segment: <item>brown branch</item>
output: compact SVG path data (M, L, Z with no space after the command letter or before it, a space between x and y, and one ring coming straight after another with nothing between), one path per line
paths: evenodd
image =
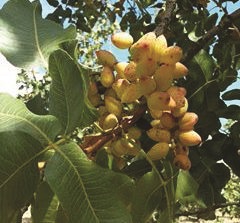
M159 36L165 32L171 20L172 15L176 6L176 0L167 0L166 3L165 10L162 14L162 11L158 16L160 20L160 21L157 25L154 31L157 37L158 36Z
M240 207L240 202L231 202L229 203L225 203L217 204L207 208L196 210L198 211L188 212L190 211L181 212L176 214L175 217L186 216L198 216L202 214L209 213L207 212L215 211L217 209L224 208L232 206L235 206Z
M98 150L106 143L111 140L119 134L120 134L120 128L118 128L104 135L97 136L91 135L93 136L87 136L92 138L92 142L87 146L85 148L84 144L80 145L80 146L86 154L90 154L94 153Z
M199 41L195 43L191 49L184 55L183 62L191 60L194 56L210 42L214 37L222 32L232 25L234 22L235 21L240 18L240 9L237 10L231 14L228 15L221 20L217 26L215 26L206 33Z
M105 144L116 137L122 136L121 135L123 131L126 132L129 127L130 127L138 121L146 111L146 107L144 106L138 109L131 118L127 117L122 119L121 122L121 124L112 130L101 135L89 135L84 138L84 142L80 145L81 148L85 153L90 155L93 154L99 150Z

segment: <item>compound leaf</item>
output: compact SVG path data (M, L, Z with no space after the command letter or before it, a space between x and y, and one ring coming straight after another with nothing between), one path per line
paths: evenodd
M47 164L45 173L47 181L53 191L57 196L63 208L66 212L70 223L80 223L84 222L93 223L105 223L109 222L120 223L128 223L132 222L130 215L120 198L117 193L124 191L120 189L126 185L131 185L130 180L127 176L102 168L86 158L85 154L79 148L77 144L73 143L69 143L61 146L57 150L55 154Z

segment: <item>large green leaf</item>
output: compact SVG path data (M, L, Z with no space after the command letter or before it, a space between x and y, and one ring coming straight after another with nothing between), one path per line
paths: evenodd
M216 80L213 80L213 76L215 67L215 63L211 56L205 51L201 50L193 59L189 64L189 75L186 87L188 90L188 98L191 108L198 109L199 109L204 106L203 105L205 101L205 94L207 94L206 90L210 87L214 87L210 85ZM215 94L217 93L216 91Z
M158 206L161 202L162 196L163 185L162 185L158 175L155 171L153 171L146 173L138 182L133 197L132 211L133 221L135 223L143 223L147 221L149 219L153 212Z
M198 71L199 73L196 72L195 75L200 75L204 77L206 82L210 80L212 77L215 66L214 60L213 59L206 51L202 50L194 57L194 58L192 62L194 63L195 71Z
M60 146L56 151L56 153L48 163L46 167L45 174L48 183L53 191L57 196L67 214L70 223L86 223L84 222L93 223L127 223L132 222L130 215L117 193L126 185L132 186L131 181L127 176L102 168L93 162L87 159L85 154L81 150L76 143L70 143Z
M224 153L222 152L226 149L230 149L228 148L231 144L231 138L226 135L222 133L218 133L214 135L213 135L211 140L208 140L204 142L201 146L201 148L200 153L205 156L210 158L213 160L218 161L223 159L224 157Z
M1 132L0 135L0 222L5 223L16 223L16 219L19 212L21 208L29 202L33 194L36 189L39 178L39 172L37 166L37 162L36 158L41 154L42 150L41 145L35 140L31 137L24 133L18 132Z
M192 177L189 173L188 171L179 171L177 182L176 195L176 200L177 200L181 203L187 204L188 203L197 201L197 197L196 197L199 184L198 186L198 184Z
M42 19L41 14L41 8L38 0L32 3L27 0L10 0L5 4L0 12L0 33L1 37L0 44L0 50L9 61L15 66L25 68L31 68L34 66L43 66L47 67L49 54L58 48L60 43L70 40L75 38L76 34L75 28L71 27L64 30L61 26L51 21Z
M86 94L86 85L87 87L86 78L79 67L79 66L69 54L65 51L60 49L51 54L49 61L49 71L52 78L52 82L50 90L49 113L54 115L60 120L62 125L64 129L64 134L70 133L72 131L78 126L83 127L87 126L95 120L95 110L90 105L87 99Z
M197 165L192 166L190 170L191 175L194 179L199 185L197 193L197 197L207 206L211 206L218 203L224 202L223 199L223 195L222 197L221 190L223 189L230 177L230 172L227 166L223 163L216 163L216 161L204 156L200 156L200 163L199 161Z
M34 202L32 202L31 209L31 214L33 222L34 223L54 223L63 222L63 221L57 221L58 212L60 212L59 209L60 206L59 203L57 196L54 194L49 186L46 181L42 181L39 185L34 197ZM64 219L64 223L68 223L67 222L66 216L62 215L62 220Z
M50 143L54 139L61 129L60 125L58 121L55 117L49 115L43 116L36 115L30 112L22 101L11 96L7 94L0 93L0 132L11 131L19 131L27 133L40 142L45 145Z
M221 128L221 124L219 120L219 117L213 112L205 111L203 111L197 115L199 115L199 121L195 127L196 131L201 135L203 141L207 139L209 136L209 134L211 134L217 130Z

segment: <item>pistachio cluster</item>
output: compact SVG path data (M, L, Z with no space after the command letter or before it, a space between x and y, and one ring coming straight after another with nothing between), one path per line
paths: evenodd
M111 52L104 50L100 50L96 52L99 63L103 66L100 77L100 82L106 89L102 95L99 94L95 82L91 83L89 89L89 98L93 105L97 106L99 111L100 117L98 121L99 125L104 131L108 131L117 127L122 119L129 114L129 107L140 106L142 101L147 105L149 113L153 119L151 123L152 128L147 131L147 136L157 143L146 153L153 160L157 160L165 158L171 149L174 155L173 164L182 169L187 170L191 167L191 163L188 157L188 147L196 145L201 142L201 138L194 130L194 126L198 120L198 116L192 112L188 112L188 102L186 98L186 90L185 88L174 85L174 80L187 76L188 70L180 61L182 57L182 49L177 46L168 46L166 39L163 35L157 37L154 32L150 32L141 37L137 42L133 43L133 39L131 35L127 33L120 32L113 35L111 39L113 44L120 49L129 49L131 61L127 62L118 62L116 58ZM109 150L114 156L121 157L125 155L137 155L138 151L131 142L139 143L138 140L141 135L141 130L131 126L123 135L123 137L112 141L108 146Z

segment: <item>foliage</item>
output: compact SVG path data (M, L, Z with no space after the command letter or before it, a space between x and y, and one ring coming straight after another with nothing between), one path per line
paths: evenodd
M226 101L240 99L238 89L228 90L237 79L240 66L240 38L239 9L232 13L228 13L226 3L237 1L212 1L215 5L223 11L223 15L215 13L211 14L206 1L176 1L170 0L160 3L156 1L118 1L113 3L106 1L65 1L47 0L56 10L45 19L41 18L41 6L38 1L30 2L26 0L9 0L0 11L0 50L13 65L25 69L19 75L22 80L29 84L24 75L39 69L46 75L42 83L36 82L34 97L30 96L23 101L0 92L0 222L14 223L18 221L22 208L31 202L33 222L74 222L147 222L154 215L156 222L171 222L179 216L191 214L204 219L215 218L214 211L227 201L231 202L230 194L221 192L231 177L230 172L235 174L234 180L240 176L239 136L240 110L239 105L227 105ZM102 132L94 125L98 115L88 98L88 92L92 71L83 66L81 62L86 61L87 66L97 70L93 52L101 46L96 42L106 40L115 27L114 21L119 21L122 30L129 30L136 41L144 33L155 30L165 35L170 45L176 44L183 49L184 57L182 61L189 69L189 75L176 81L175 85L187 88L190 111L195 112L200 118L194 130L202 137L202 144L190 148L189 155L192 165L189 171L179 171L170 161L172 157L152 162L147 153L153 143L144 133L139 140L140 144L134 144L141 154L136 157L126 156L123 164L121 159L115 159L101 147L113 138L121 136L125 130L131 127L127 120L123 128ZM138 126L143 132L149 129L149 117L144 109L137 109L132 118L132 124ZM79 145L72 136L76 129L82 129L89 127L94 134L86 137L85 145ZM225 133L221 128L220 118L230 119L234 122ZM102 28L92 32L101 22ZM99 92L104 91L103 87L99 84ZM88 55L84 49L90 46ZM100 80L97 72L94 80ZM239 185L232 183L234 188Z

